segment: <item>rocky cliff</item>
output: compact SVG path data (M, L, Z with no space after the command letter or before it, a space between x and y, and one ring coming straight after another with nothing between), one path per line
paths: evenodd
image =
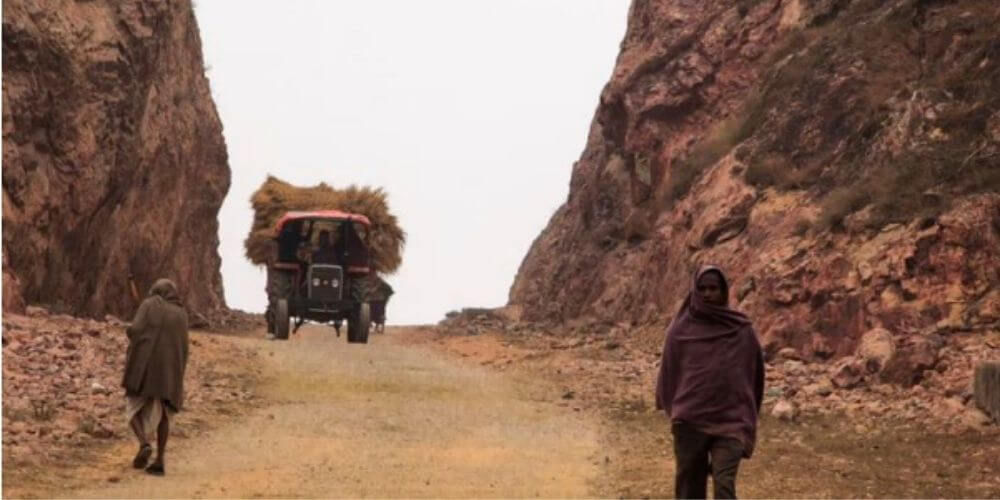
M896 350L913 353L884 376L910 384L933 364L944 334L997 328L1000 318L1000 69L1000 5L991 0L938 1L898 0L654 0L632 2L626 35L611 79L603 91L585 150L573 169L569 196L526 255L509 295L526 320L625 328L666 324L680 304L697 263L718 263L731 274L734 306L750 313L770 352L789 347L805 359L836 358L856 352L866 331L889 332Z
M49 1L11 0L3 3L3 304L5 312L17 311L27 303L45 304L58 311L87 315L130 314L135 306L128 294L127 277L133 272L142 293L158 276L173 278L179 285L190 310L206 314L224 307L218 247L217 214L230 183L226 149L203 65L198 29L190 1L144 0Z

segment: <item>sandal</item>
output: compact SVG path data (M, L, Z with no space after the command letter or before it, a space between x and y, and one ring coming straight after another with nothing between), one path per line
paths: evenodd
M152 475L159 476L164 476L165 472L163 464L154 462L154 463L145 468L145 472Z
M150 444L143 444L140 448L138 452L133 460L133 467L136 469L140 469L145 468L147 464L149 459L153 452L152 448Z

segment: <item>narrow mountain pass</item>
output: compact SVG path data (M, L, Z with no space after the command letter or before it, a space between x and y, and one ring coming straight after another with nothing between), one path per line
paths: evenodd
M546 387L531 378L496 372L397 340L402 333L389 328L386 335L372 335L370 345L349 345L326 327L306 326L288 342L267 342L261 336L225 338L235 343L258 351L266 377L260 392L268 403L199 438L175 443L167 452L167 477L153 477L127 468L131 456L120 456L120 463L108 464L121 479L97 488L64 493L74 497L576 497L593 495L598 468L599 423L588 415L545 402ZM177 420L178 429L185 425L183 414Z

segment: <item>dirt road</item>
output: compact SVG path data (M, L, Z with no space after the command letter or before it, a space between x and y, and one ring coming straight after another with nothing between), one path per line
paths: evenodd
M120 456L120 463L111 466L119 481L94 489L65 492L75 497L578 497L592 494L600 464L598 423L584 413L554 405L542 395L548 390L527 377L493 372L470 363L462 363L433 351L399 342L399 331L374 336L369 345L350 345L326 328L307 325L289 342L266 342L259 336L230 339L237 344L259 351L267 376L261 391L268 403L200 438L181 441L167 454L167 478L150 477L126 467L130 456Z
M395 328L366 345L349 345L324 328L308 327L288 342L265 342L262 331L242 336L196 335L203 347L212 344L213 371L226 372L219 380L244 380L247 370L259 365L264 377L251 400L187 412L178 419L178 435L168 455L166 478L149 477L128 467L135 445L122 439L112 445L91 444L62 461L8 471L11 461L5 461L3 497L655 497L671 497L673 466L669 429L661 414L649 407L650 374L636 372L623 345L610 350L607 343L581 344L574 339L537 335L445 333L433 327ZM802 418L787 423L764 413L755 458L742 464L738 486L741 496L777 498L828 497L1000 497L998 429L948 433L910 426L888 418L862 430L848 415ZM245 382L260 380L256 370ZM227 348L244 354L227 356Z

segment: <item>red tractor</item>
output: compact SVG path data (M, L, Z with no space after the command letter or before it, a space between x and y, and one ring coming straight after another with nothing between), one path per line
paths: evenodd
M338 332L343 321L348 323L347 341L353 343L367 343L371 322L371 310L367 295L374 277L370 256L370 221L366 216L333 210L304 212L288 212L277 221L274 230L275 253L267 268L267 282L268 304L266 315L269 333L276 339L286 339L306 321L334 324Z

